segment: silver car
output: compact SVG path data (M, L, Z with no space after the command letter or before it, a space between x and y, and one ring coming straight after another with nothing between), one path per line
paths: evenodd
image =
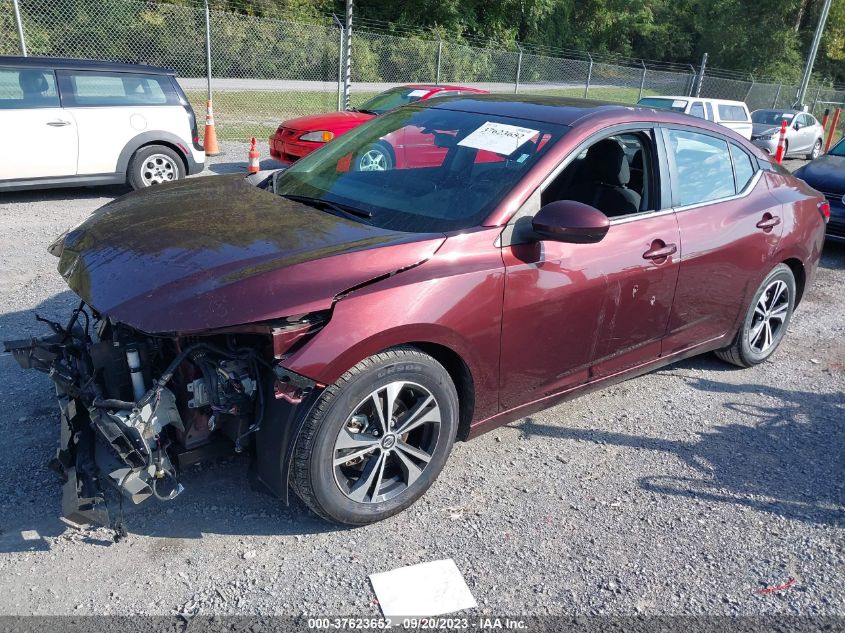
M772 155L776 154L779 138L779 134L782 120L787 120L787 125L785 155L794 156L803 156L811 160L817 158L821 152L824 134L824 130L819 122L809 113L791 110L760 109L751 113L752 127L751 142Z

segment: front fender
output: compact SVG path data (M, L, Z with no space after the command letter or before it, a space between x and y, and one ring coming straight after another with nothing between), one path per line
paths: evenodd
M478 244L472 244L466 239L450 249L451 239L428 261L415 268L360 289L336 302L329 323L302 347L282 362L285 368L325 385L334 383L345 372L366 358L388 348L406 344L430 343L448 348L462 359L471 373L475 395L475 417L480 419L498 412L498 383L502 309L504 286L504 270L500 253L491 247L489 236L480 236Z

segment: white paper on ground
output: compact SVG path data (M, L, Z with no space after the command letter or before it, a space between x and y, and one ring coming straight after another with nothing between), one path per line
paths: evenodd
M538 134L538 130L488 121L460 141L457 145L494 152L503 155L509 155L531 138Z
M369 577L384 616L389 617L420 617L441 615L478 606L456 565L452 559L437 560L370 575Z
M420 89L415 89L408 93L406 97L421 97L425 95L429 92L428 90Z

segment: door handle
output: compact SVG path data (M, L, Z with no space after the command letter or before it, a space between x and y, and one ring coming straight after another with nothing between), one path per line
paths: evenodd
M675 244L666 244L656 239L651 248L642 255L644 259L649 259L653 260L664 259L677 252L677 248Z
M772 230L775 226L779 225L781 221L778 216L772 216L767 213L763 217L760 221L756 223L756 227L762 229L767 232Z
M67 126L71 124L69 121L61 120L56 120L47 122L48 127L49 126L56 127L62 127Z

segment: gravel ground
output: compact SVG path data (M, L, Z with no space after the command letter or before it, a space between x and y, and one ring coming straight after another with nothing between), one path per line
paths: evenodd
M479 603L478 614L845 615L845 414L844 248L827 245L818 278L796 314L784 343L771 361L745 371L726 366L711 356L696 358L567 403L455 447L448 465L430 492L407 512L381 523L357 529L338 529L316 519L296 500L289 508L249 487L246 457L192 468L181 477L187 491L170 505L151 502L127 511L129 538L115 544L108 529L73 529L58 520L61 484L44 466L54 453L58 434L50 381L42 374L20 371L9 356L0 356L0 499L0 615L25 614L379 614L367 574L452 556ZM121 192L119 187L5 194L0 201L0 340L43 333L33 314L64 319L73 301L44 248L60 233ZM233 147L209 167L215 172L243 169L246 147ZM786 590L761 593L762 588L786 583L792 577L796 582Z

